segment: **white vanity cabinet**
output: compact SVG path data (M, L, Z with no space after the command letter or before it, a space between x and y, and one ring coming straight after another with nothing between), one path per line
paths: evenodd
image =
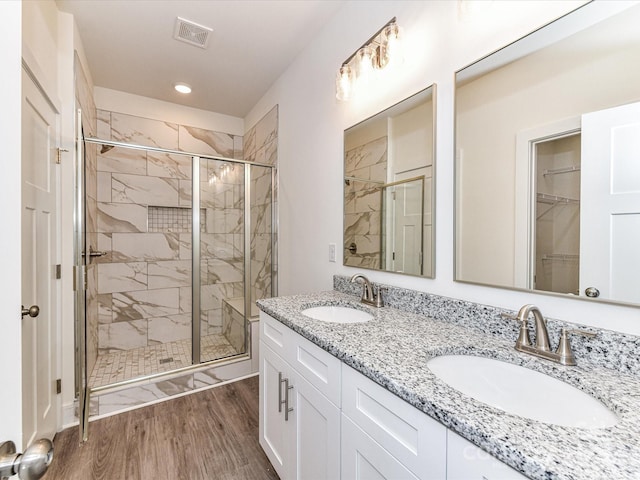
M295 479L323 480L340 478L340 361L283 325L262 312L261 317L260 373L260 444L282 480Z
M525 480L524 476L483 451L430 417L274 319L262 312L260 347L260 407L259 442L282 480L381 480L385 479L426 480Z

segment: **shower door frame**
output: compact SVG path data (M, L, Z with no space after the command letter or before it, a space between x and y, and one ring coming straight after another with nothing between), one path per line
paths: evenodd
M91 388L87 385L88 377L86 358L76 357L76 379L83 379L77 387L77 393L84 408L80 408L80 438L86 442L89 412L89 394L107 391L136 383L179 373L184 373L207 366L251 358L251 333L250 324L252 299L251 294L251 166L268 168L271 174L271 296L277 295L277 276L276 272L277 250L276 243L278 226L276 200L276 189L277 171L274 165L191 152L175 150L83 136L82 130L79 128L77 149L78 161L78 179L85 177L84 166L85 162L81 160L85 143L191 157L192 165L192 298L192 365L168 371L141 376L98 387ZM245 344L245 352L234 356L201 362L200 355L201 332L200 311L201 257L200 248L200 160L211 160L244 166L244 247L243 256ZM84 185L77 185L76 205L76 211L85 210ZM86 328L83 321L83 325L77 325L76 350L81 343L84 357ZM76 230L84 224L84 217L74 219ZM78 269L78 284L83 285L83 269ZM80 255L82 246L76 244L76 256ZM79 242L81 233L77 233ZM86 314L82 315L86 322ZM78 313L75 320L78 323Z

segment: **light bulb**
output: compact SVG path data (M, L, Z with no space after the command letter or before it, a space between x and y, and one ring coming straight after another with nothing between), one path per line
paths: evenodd
M336 81L336 98L341 101L346 101L350 99L352 91L352 71L350 66L345 64L341 66L337 74Z
M177 83L174 85L174 89L180 93L185 94L190 94L192 90L190 86L184 83Z
M396 23L392 23L385 28L383 34L382 51L381 59L383 64L386 65L392 63L396 65L400 65L404 62L404 58L402 50L401 37L401 28Z
M358 50L356 57L356 72L358 84L365 86L368 84L373 74L374 69L373 64L373 60L374 50L369 46L365 46Z

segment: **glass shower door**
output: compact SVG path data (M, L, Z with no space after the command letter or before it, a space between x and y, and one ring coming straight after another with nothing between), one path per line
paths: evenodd
M199 301L200 310L199 341L199 362L208 362L247 353L247 323L244 315L246 263L245 254L247 229L246 225L245 198L246 191L245 180L245 165L225 160L200 159L200 190L197 195L200 203L199 253L200 274ZM194 336L194 355L197 347Z

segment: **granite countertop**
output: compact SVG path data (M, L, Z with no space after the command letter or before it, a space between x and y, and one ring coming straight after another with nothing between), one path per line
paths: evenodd
M640 479L640 378L579 360L579 366L567 367L515 351L513 342L469 328L388 307L377 309L361 304L357 297L334 291L265 299L257 301L259 308L374 381L510 466L533 479L569 479L574 480L601 479ZM434 375L427 366L428 359L445 354L465 354L496 358L542 372L564 381L590 394L616 413L620 421L613 427L594 429L550 425L509 414L473 399L450 387ZM328 323L312 319L300 313L303 309L321 305L343 305L369 312L375 317L366 323L346 324Z

